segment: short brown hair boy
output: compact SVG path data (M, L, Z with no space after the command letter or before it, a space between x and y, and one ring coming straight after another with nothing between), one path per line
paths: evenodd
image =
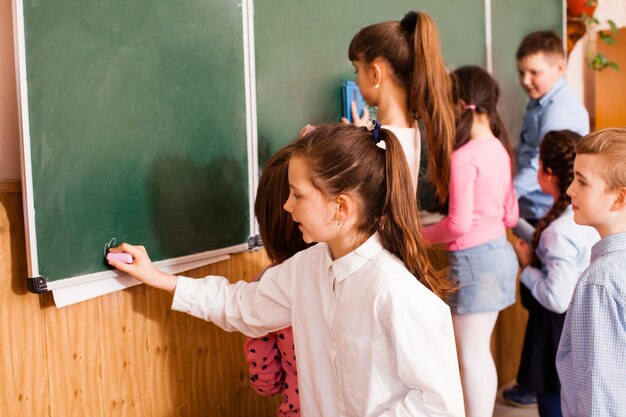
M528 56L542 53L547 57L553 57L559 59L565 59L565 54L562 39L553 31L535 31L525 36L518 48L516 54L516 58L518 61Z

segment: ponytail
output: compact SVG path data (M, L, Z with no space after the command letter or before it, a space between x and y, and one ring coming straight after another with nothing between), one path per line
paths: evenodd
M451 82L445 67L440 47L438 31L434 22L427 14L420 12L408 12L400 22L396 21L382 22L362 28L354 37L349 45L348 56L351 61L360 60L371 64L376 58L383 58L390 64L393 74L399 85L407 91L408 100L407 107L413 117L422 119L426 130L426 138L428 150L428 174L435 187L435 194L443 205L447 199L450 179L450 158L454 143L455 125L451 89Z
M351 125L332 124L318 127L294 143L294 155L305 160L313 185L327 196L336 196L346 192L353 192L358 198L359 206L356 232L367 237L378 231L383 247L403 261L407 269L425 286L442 298L448 294L452 286L447 278L445 270L437 270L431 262L433 251L422 237L417 205L407 161L400 143L393 133L386 129L378 129L377 139L385 142L385 150L375 144L373 132Z
M383 246L403 261L408 270L424 285L436 294L443 298L451 291L452 285L450 281L446 279L446 271L436 269L431 263L431 258L433 251L429 244L423 239L418 214L418 206L413 194L413 190L408 166L400 142L391 132L385 129L381 129L381 136L385 143L385 157L386 195L378 230Z
M435 23L430 16L422 12L408 12L400 25L408 28L408 22L415 21L413 40L414 52L409 99L409 110L422 119L426 130L426 136L428 148L428 175L435 187L435 193L440 203L444 204L448 197L451 167L451 153L453 149L455 140L455 121L452 100L452 84L446 69L441 51L438 31Z
M566 210L571 201L566 192L567 189L574 178L574 171L573 167L576 154L575 150L576 142L582 137L578 134L568 130L563 130L559 131L551 131L545 134L540 146L540 152L539 156L544 171L551 170L553 175L557 178L559 190L559 196L544 218L539 221L533 235L532 244L533 249L537 250L542 232ZM540 268L541 263L535 253L531 265Z
M454 105L465 104L465 109L456 117L456 129L454 149L458 149L470 140L470 136L473 123L473 117L474 113L487 115L490 129L494 136L498 138L509 155L511 162L511 174L515 175L515 168L512 148L508 132L498 112L498 105L500 90L497 83L489 73L480 67L470 65L457 68L451 75L452 83L452 94Z

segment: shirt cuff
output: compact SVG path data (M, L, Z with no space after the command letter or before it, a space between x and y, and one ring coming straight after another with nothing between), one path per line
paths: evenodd
M182 276L179 276L178 279L171 308L173 310L182 312L186 313L190 313L190 309L192 297L194 293L195 279L190 278Z
M532 291L534 287L535 282L540 279L543 279L543 274L540 270L536 268L531 266L526 266L522 271L520 276L520 280L528 289Z

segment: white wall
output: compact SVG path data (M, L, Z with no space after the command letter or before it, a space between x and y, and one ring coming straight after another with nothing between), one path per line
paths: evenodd
M20 179L19 135L18 131L17 98L15 76L15 64L13 42L13 29L11 0L0 0L0 181Z

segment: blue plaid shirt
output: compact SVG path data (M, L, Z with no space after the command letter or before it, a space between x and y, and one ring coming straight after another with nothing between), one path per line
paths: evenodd
M516 155L517 173L514 179L514 187L519 200L520 216L525 219L542 219L553 204L552 196L541 192L537 179L539 146L544 134L550 131L567 129L585 136L589 131L589 117L587 111L574 94L567 86L565 81L562 77L544 96L537 100L529 100L526 108L519 142L516 149Z
M564 417L626 416L626 232L607 236L593 246L590 265L581 276L567 313L556 359L556 364L562 388L561 393L561 401Z

